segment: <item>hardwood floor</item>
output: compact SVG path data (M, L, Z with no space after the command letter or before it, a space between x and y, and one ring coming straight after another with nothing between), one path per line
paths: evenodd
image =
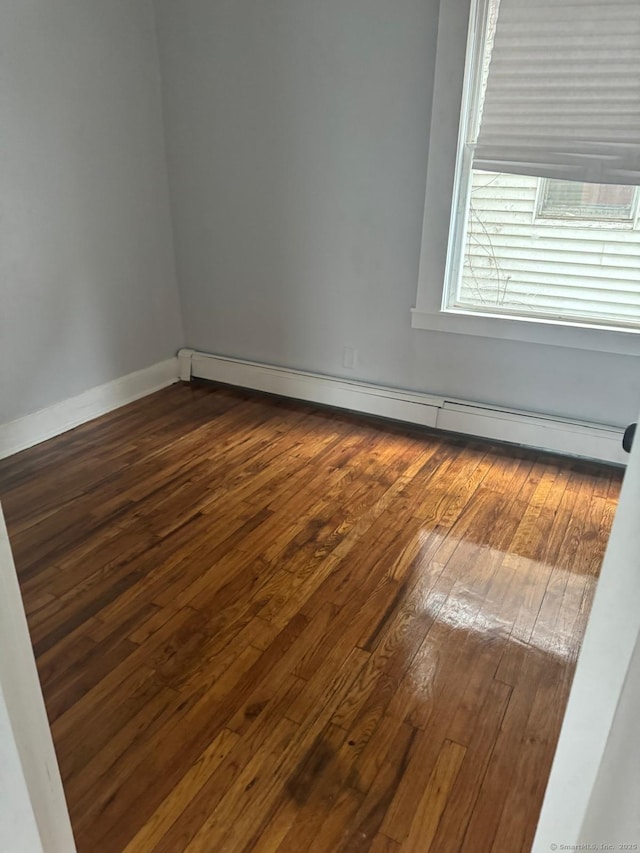
M621 474L615 469L415 430L224 389L177 385L0 463L0 488L79 851L83 853L216 853L222 851L514 852L530 848L580 643L618 496Z

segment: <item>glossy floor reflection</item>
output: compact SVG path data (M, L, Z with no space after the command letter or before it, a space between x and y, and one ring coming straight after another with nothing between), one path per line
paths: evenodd
M622 478L615 469L428 433L222 389L176 386L0 463L0 488L80 853L210 853L214 851L457 851L509 853L529 850Z

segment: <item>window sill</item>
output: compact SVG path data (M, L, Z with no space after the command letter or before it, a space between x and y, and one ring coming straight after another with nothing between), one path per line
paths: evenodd
M429 312L413 308L411 328L499 339L628 355L640 356L640 329L617 329L610 327L588 326L573 323L532 318L521 318L462 311L458 309L435 312Z
M632 232L639 229L635 219L623 220L593 220L577 217L573 218L567 217L549 216L536 213L532 224L537 227L543 226L561 228L574 228L578 227L586 230L607 232L614 231Z

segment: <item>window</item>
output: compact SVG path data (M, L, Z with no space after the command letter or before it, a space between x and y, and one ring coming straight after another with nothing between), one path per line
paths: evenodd
M469 177L470 183L459 277L451 282L447 295L448 308L563 321L640 328L640 231L633 220L637 191L634 187L592 184L474 170Z
M453 34L447 43L448 3L441 9L442 44L439 36L434 104L436 142L442 139L443 151L430 154L417 305L412 314L414 327L640 354L640 336L628 334L640 331L640 230L638 221L640 172L640 4L630 0L537 0L474 0L471 15L446 266L438 283L438 253L443 236L435 208L445 188L447 115L443 105L455 58Z
M638 189L631 186L592 184L591 183L546 179L542 181L538 213L540 217L572 220L599 221L615 220L622 221L634 221Z

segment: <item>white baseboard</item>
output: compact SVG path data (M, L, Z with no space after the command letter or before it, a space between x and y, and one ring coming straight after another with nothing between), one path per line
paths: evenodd
M427 426L435 427L438 408L444 401L440 398L326 376L205 354L191 351L191 374L187 374L183 368L181 378L198 377L293 398L366 413ZM178 357L182 364L186 365L186 353L182 350Z
M623 430L617 427L564 419L548 415L523 412L321 375L182 349L178 356L99 386L67 400L0 426L0 458L7 457L180 380L200 378L429 427L581 457L625 465L627 457L621 446Z
M70 429L178 381L178 359L174 357L91 389L81 394L10 422L0 425L0 459L18 452L64 432Z
M623 430L617 427L559 418L551 415L535 414L402 390L203 353L185 349L179 352L180 379L200 378L406 422L530 447L573 456L624 465L627 457L621 446Z
M623 429L615 427L568 420L550 416L499 409L456 401L446 401L444 407L438 412L437 427L443 430L512 443L572 456L625 465L627 461L627 455L622 448Z

